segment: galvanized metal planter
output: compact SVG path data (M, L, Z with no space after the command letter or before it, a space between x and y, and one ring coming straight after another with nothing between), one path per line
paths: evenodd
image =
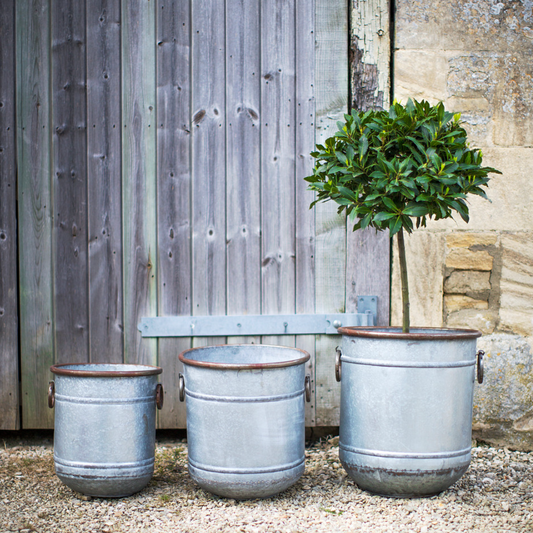
M341 381L340 446L340 459L347 472L360 488L384 495L402 497L425 496L438 493L448 488L464 474L470 464L473 391L477 364L478 381L482 381L482 352L476 354L476 339L482 334L474 330L456 330L411 328L411 333L403 334L400 328L339 328L342 337L342 348L337 350L336 372L337 380Z
M242 499L269 497L293 485L303 473L305 456L304 397L310 400L310 378L305 376L305 364L309 359L309 354L299 349L274 346L252 345L224 345L187 350L178 356L184 365L185 376L180 375L180 399L187 398L187 422L189 474L203 488L221 496Z
M163 390L156 377L163 371L158 367L123 364L63 364L52 366L50 370L55 374L55 381L50 382L48 401L50 407L55 407L54 442L54 459L56 472L60 480L73 490L95 497L124 497L139 491L148 484L153 474L155 453L155 422L156 406L161 409L163 401Z

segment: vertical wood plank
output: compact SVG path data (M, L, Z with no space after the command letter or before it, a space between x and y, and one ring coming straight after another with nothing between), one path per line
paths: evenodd
M350 62L351 80L351 108L363 111L375 108L383 108L387 109L390 104L390 67L391 51L390 0L353 0L351 24Z
M225 54L225 18L224 3L217 0L195 0L192 5L192 188L193 300L193 315L224 315L226 311L226 215L225 200L226 196L225 177L226 152L225 137ZM226 338L214 337L210 338L195 338L193 342L195 346L224 343Z
M352 108L361 111L376 108L388 108L390 91L390 37L389 0L370 0L362 1L356 0L353 5L350 59L352 103ZM347 312L357 312L357 297L363 295L378 295L378 308L377 325L389 326L390 304L390 240L388 231L378 232L371 228L361 231L352 232L348 222L347 249L347 272L346 276Z
M142 339L138 327L141 317L157 315L157 264L156 175L156 69L155 3L141 0L122 0L122 162L122 170L124 273L124 335L125 361L132 363L157 364L157 341L153 339Z
M113 0L87 0L87 155L88 207L88 268L89 290L89 341L91 362L123 362L123 305L122 260L121 173L120 58L120 3Z
M86 68L85 0L64 0L60 2L52 2L52 122L53 132L52 143L53 153L52 176L54 215L53 239L54 261L54 323L56 359L60 362L88 362L88 327L87 230L87 168L86 145Z
M15 0L6 0L0 4L0 104L0 340L0 405L0 430L13 430L20 428L19 409L18 321L17 272L16 177L15 106Z
M341 119L347 110L348 90L348 0L316 0L316 37L317 41L316 58L316 142L321 143L336 132L336 121ZM338 216L336 206L331 202L316 205L316 312L345 312L346 227L344 217ZM340 385L335 381L334 372L335 345L339 344L339 338L335 336L317 336L316 347L316 425L321 426L333 426L339 424L340 404Z
M296 284L295 275L295 134L296 127L295 106L295 0L281 3L270 0L261 2L261 66L262 70L261 119L261 137L262 267L262 314L294 313ZM294 337L290 336L264 337L263 342L271 344L294 345Z
M48 0L18 0L16 4L17 34L17 147L20 290L20 319L22 395L22 427L27 428L42 428L53 427L53 411L48 408L45 401L48 382L50 378L49 367L54 361L52 322L52 251L50 155L51 136L49 119L50 113L50 10Z
M303 178L311 174L313 166L313 160L309 153L314 150L315 132L315 102L314 95L315 73L315 2L306 0L296 0L296 89L296 158L295 163L296 177L296 228L296 313L315 313L315 226L314 211L308 208L315 195L307 189L307 183ZM311 357L306 370L311 376L311 402L306 403L306 426L314 426L316 422L315 415L315 337L308 336L296 336L296 347L303 349L310 353Z
M261 262L260 193L261 151L260 122L261 92L260 38L260 2L256 0L231 0L226 3L226 18L228 22L226 58L227 81L226 86L227 139L226 154L227 249L227 315L261 314ZM260 341L260 337L228 337L228 343L256 343Z
M176 2L169 0L160 0L157 9L157 41L158 45L157 60L157 155L158 193L157 198L158 220L158 262L159 266L158 295L159 316L176 315L191 315L191 271L190 142L190 9L189 2ZM165 392L165 408L159 412L159 427L176 428L186 426L185 405L178 400L178 376L183 367L178 359L178 354L191 346L191 338L161 339L159 341L159 365L164 369L161 378Z

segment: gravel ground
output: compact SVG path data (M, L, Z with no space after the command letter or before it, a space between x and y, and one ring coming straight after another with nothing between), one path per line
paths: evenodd
M338 437L325 437L306 447L306 472L299 482L282 494L269 499L238 502L214 496L198 488L187 475L187 447L185 439L170 438L158 439L154 477L148 487L138 494L122 499L92 499L72 491L60 482L54 472L52 442L49 436L21 443L16 438L6 437L0 441L0 531L37 532L148 532L395 532L518 532L533 531L533 454L481 446L473 447L472 465L461 480L448 490L437 496L421 499L396 499L380 497L361 491L346 475L338 459Z

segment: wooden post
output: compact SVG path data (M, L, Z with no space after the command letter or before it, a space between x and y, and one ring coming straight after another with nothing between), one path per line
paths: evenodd
M20 319L22 399L22 424L24 428L44 428L53 427L53 413L44 400L50 377L49 368L54 362L53 319L52 297L53 289L52 262L52 212L50 171L51 167L50 94L50 60L51 46L50 23L50 9L48 0L21 0L16 2L17 38L17 151L20 285Z
M316 143L322 143L328 137L333 136L337 128L336 122L342 119L348 107L348 2L344 0L316 0L316 131ZM345 216L338 216L336 206L332 201L316 205L316 277L315 281L316 299L316 313L345 312L346 240ZM316 426L333 426L339 424L340 402L340 385L335 381L334 368L335 348L340 339L334 336L316 336Z
M155 69L156 64L155 49L155 2L146 2L142 0L122 0L122 189L124 265L124 310L125 362L144 364L157 364L157 339L142 339L138 327L141 317L157 315L157 250L156 179L156 84Z
M191 81L188 74L190 67L190 2L176 2L172 0L160 0L158 4L157 24L157 186L159 279L158 284L158 316L192 315L191 244L191 218L190 111ZM178 380L182 367L178 357L179 353L191 347L191 338L160 338L159 343L159 364L164 370L161 379L165 393L165 408L158 412L158 427L171 428L186 427L185 404L178 400Z
M16 186L15 103L15 0L7 0L0 3L0 99L0 274L0 405L0 430L11 430L20 428L19 411L18 319L17 276L17 253Z

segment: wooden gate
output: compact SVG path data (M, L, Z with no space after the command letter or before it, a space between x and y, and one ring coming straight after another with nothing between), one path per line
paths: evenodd
M302 178L311 172L313 144L332 134L348 103L348 0L15 0L5 0L0 7L0 118L0 332L1 336L0 429L53 427L53 413L45 404L50 365L56 362L128 362L160 365L166 396L158 427L185 427L184 410L177 397L178 353L191 346L229 342L263 342L297 346L310 351L314 393L305 418L308 426L338 424L339 386L334 382L333 361L337 339L329 336L234 337L142 339L138 327L142 317L185 315L222 315L356 312L356 295L370 294L379 296L378 323L388 324L389 292L389 238L369 231L352 234L330 204L308 209L312 196Z

